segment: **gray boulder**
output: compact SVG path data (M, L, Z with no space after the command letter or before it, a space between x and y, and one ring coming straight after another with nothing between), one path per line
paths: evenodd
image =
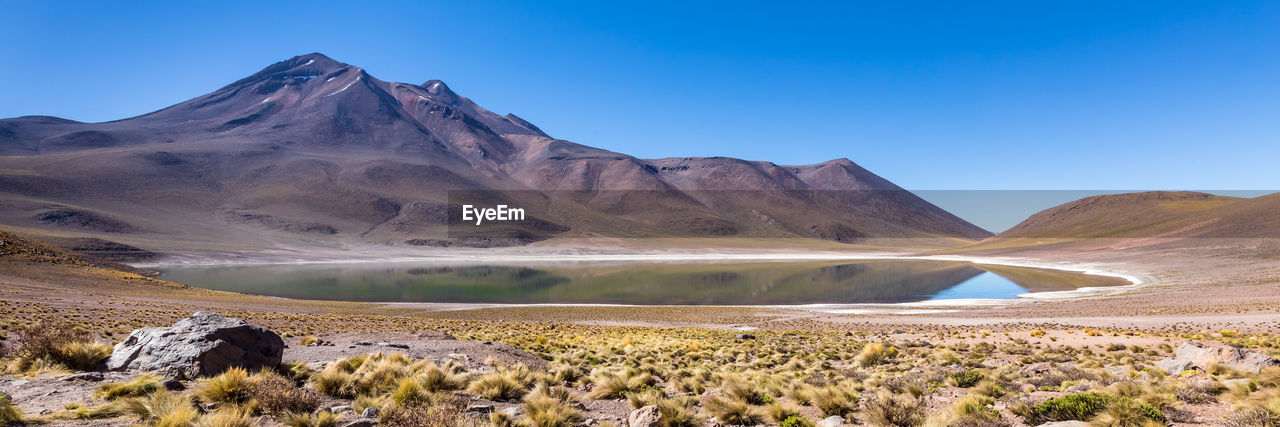
M1171 358L1167 358L1156 362L1155 367L1171 374L1178 374L1184 371L1192 369L1191 361L1185 360L1179 360Z
M1254 352L1249 352L1235 346L1206 347L1196 342L1186 342L1178 347L1175 352L1175 356L1157 362L1156 366L1161 369L1174 374L1190 369L1208 370L1213 364L1220 364L1238 370L1251 373L1257 373L1267 366L1280 366L1280 361L1267 355Z
M116 345L106 364L108 370L119 371L156 372L178 379L193 379L198 377L217 375L235 366L251 370L276 367L281 363L285 343L277 334L260 327L249 325L245 321L202 312L198 312L190 317L182 320L169 327L152 327L135 330L123 341Z

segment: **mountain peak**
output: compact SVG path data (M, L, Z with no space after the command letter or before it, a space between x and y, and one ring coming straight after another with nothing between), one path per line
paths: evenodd
M442 80L433 79L419 85L430 94L434 96L457 96L457 94L450 89Z
M315 52L297 56L281 62L290 64L294 67L305 66L312 66L319 69L325 70L329 70L347 66L346 64L339 62L321 53Z

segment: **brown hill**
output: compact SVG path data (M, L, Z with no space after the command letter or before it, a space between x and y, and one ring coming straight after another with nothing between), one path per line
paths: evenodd
M529 242L556 236L606 236L629 237L692 236L806 237L845 241L874 237L932 237L978 239L990 235L845 159L807 166L787 166L725 158L682 158L647 160L555 139L521 117L491 113L435 79L419 85L381 81L363 70L314 53L288 59L213 92L149 114L111 122L89 124L40 115L0 120L0 223L51 233L96 236L145 247L259 249L277 246L361 244L497 245ZM457 220L463 202L512 205L529 210L527 221L465 228Z
M1280 237L1280 193L1254 198L1234 198L1194 192L1144 192L1089 197L1041 211L1019 224L995 236L991 240L1007 238L1203 238L1245 238Z

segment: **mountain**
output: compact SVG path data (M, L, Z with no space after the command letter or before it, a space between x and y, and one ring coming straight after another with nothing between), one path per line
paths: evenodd
M1088 197L1041 211L1019 224L995 236L991 240L1006 238L1062 238L1067 239L1092 238L1235 238L1280 237L1280 193L1254 198L1227 197L1195 192L1172 192L1158 191Z
M881 237L984 238L990 234L845 159L794 167L722 157L643 159L556 139L519 116L491 113L436 79L418 85L381 81L362 69L315 53L284 60L213 92L148 114L105 123L83 123L54 117L29 116L0 120L0 223L54 233L110 237L120 241L187 248L266 247L283 244L326 245L354 243L383 245L484 246L526 243L557 236L667 237L678 236L807 237L849 242ZM504 204L528 210L525 221L465 225L459 221L461 204Z

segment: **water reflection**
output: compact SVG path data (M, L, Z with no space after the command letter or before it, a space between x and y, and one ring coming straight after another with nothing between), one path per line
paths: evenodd
M327 300L483 303L570 303L670 305L762 305L892 303L961 298L1013 298L1022 293L1073 289L1079 287L1125 284L1116 279L1072 273L1014 267L981 266L967 263L932 261L864 261L856 262L764 262L719 264L599 263L503 265L471 265L415 263L186 267L163 270L165 279L205 288L263 295Z

